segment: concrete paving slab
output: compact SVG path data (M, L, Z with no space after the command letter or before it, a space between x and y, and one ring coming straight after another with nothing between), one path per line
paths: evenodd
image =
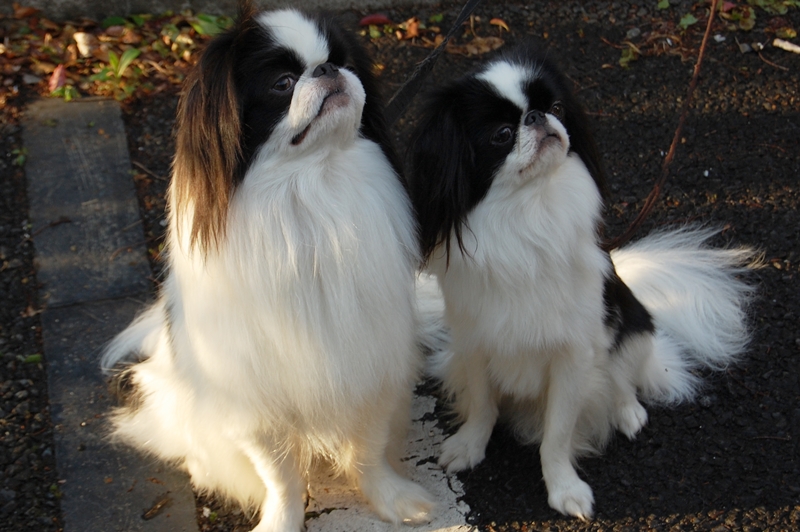
M149 269L130 168L127 144L118 104L112 101L89 101L69 104L54 99L32 102L23 121L23 137L28 156L27 173L32 229L39 280L45 286L39 295L45 310L42 315L42 333L48 372L48 388L52 420L55 426L56 462L61 485L64 532L148 531L152 532L197 531L195 502L187 477L158 462L109 443L106 418L114 405L98 365L102 346L129 323L150 292Z
M43 338L48 370L48 384L52 420L55 427L56 455L59 477L65 481L60 487L65 532L188 532L197 530L194 498L187 476L178 472L174 468L109 442L107 417L115 402L99 369L99 354L105 342L126 326L142 306L142 302L133 300L114 300L46 310L42 317Z
M112 101L91 101L68 103L56 99L34 101L28 108L23 125L23 141L28 153L27 169L31 224L35 242L38 280L44 284L43 303L50 308L82 302L141 294L151 289L147 278L150 274L144 250L144 239L133 182L127 144L118 104Z

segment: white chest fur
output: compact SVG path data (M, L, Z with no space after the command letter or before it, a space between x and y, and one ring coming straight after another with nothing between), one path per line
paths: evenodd
M570 155L558 172L512 188L496 181L483 201L470 213L464 233L465 255L453 248L448 268L440 248L431 261L431 270L437 274L445 298L447 318L453 332L453 348L456 353L482 351L492 355L489 370L502 387L510 390L524 388L530 394L531 382L538 382L544 364L567 343L586 338L587 329L596 330L602 327L603 279L609 267L609 260L596 244L601 199L592 179L576 155ZM502 371L492 372L492 364L496 364Z

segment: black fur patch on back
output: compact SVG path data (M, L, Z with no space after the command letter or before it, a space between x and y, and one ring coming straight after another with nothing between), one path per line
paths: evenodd
M605 324L614 334L613 350L617 350L626 338L637 334L648 333L653 334L655 329L651 315L629 288L616 273L612 272L610 276L606 278L604 286Z

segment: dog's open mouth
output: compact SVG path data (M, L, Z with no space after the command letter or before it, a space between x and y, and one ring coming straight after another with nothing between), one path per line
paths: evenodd
M303 130L291 139L291 145L296 146L300 145L304 140L313 124L330 109L343 106L349 100L349 96L341 89L337 88L326 95L321 102L319 109L314 117Z

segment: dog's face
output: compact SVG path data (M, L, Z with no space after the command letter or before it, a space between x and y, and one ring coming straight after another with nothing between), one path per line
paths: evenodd
M176 154L171 195L172 208L178 213L188 213L191 217L191 245L198 244L204 252L215 246L224 235L227 212L231 197L254 163L260 159L277 157L282 162L308 158L308 164L316 164L315 154L325 155L332 147L346 148L359 134L377 143L397 169L384 124L382 107L371 71L371 61L355 39L332 21L323 17L314 18L292 9L260 13L245 3L234 27L211 41L187 80L178 110Z
M352 142L360 126L365 100L365 93L347 43L320 20L312 20L295 11L276 11L256 15L254 27L240 36L241 41L237 45L240 55L236 62L234 78L241 104L246 152L244 157L255 156L259 150L266 150L269 155L281 154L290 157L301 157L308 151L330 144L343 145Z
M604 188L604 178L599 156L589 130L585 114L560 73L532 49L524 47L435 92L424 106L411 148L409 183L412 199L419 219L423 253L426 258L443 241L449 254L450 235L454 233L461 248L461 230L469 213L486 195L493 186L519 187L532 180L545 179L564 162L571 151L579 156L602 192Z

